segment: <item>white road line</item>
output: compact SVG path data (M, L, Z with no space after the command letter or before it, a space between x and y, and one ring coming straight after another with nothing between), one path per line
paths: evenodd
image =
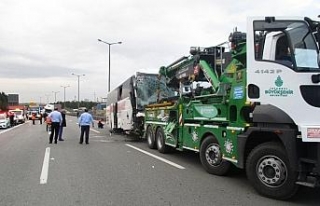
M129 144L127 144L125 145L134 149L143 153L152 157L168 164L179 169L184 169L186 168L182 166L170 161L163 158L150 153L134 146Z
M0 131L0 134L10 131L23 125L24 123L17 125L13 127L5 129L5 130Z
M48 175L49 166L50 154L50 147L47 147L45 153L42 169L42 170L40 178L40 184L45 184L47 183Z
M1 131L0 130L0 134L8 132L12 130L14 128L6 128L5 130Z
M90 128L91 130L92 131L98 133L99 133L101 132L94 129Z

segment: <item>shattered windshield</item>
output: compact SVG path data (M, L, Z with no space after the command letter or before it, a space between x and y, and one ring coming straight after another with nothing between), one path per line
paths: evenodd
M172 89L168 87L167 86L165 82L165 78L158 79L158 75L144 74L139 74L141 75L137 75L136 88L137 86L136 92L137 90L137 105L139 109L141 109L146 105L148 104L157 102L158 99L174 96L174 93Z

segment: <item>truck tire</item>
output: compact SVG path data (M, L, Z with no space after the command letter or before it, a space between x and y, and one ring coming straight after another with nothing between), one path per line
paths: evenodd
M165 143L165 136L162 128L160 127L159 127L156 132L156 142L157 148L160 153L168 153L170 149Z
M200 159L203 166L208 173L221 176L226 175L229 170L231 166L231 163L227 161L222 159L222 155L220 147L216 140L213 136L207 136L209 137L205 138L200 147Z
M268 142L257 146L257 147L252 150L247 159L246 166L246 173L249 180L258 193L268 197L284 200L289 198L293 196L297 191L298 187L295 183L297 179L297 175L290 166L288 158L284 148L279 143L273 142Z
M155 149L156 147L156 143L154 134L152 130L151 126L148 126L146 131L147 143L149 148L151 149Z

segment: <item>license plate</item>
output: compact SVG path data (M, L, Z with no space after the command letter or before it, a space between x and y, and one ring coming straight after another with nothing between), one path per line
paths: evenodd
M307 131L307 138L320 138L320 128L308 128Z

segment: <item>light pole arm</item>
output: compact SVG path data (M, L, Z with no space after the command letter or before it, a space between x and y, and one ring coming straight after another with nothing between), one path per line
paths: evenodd
M97 40L108 45L109 53L108 55L109 59L108 63L109 63L108 79L108 94L110 91L110 85L111 79L110 81L111 71L111 45L118 44L122 44L121 40L120 42L116 42L110 43L104 41L100 39Z

